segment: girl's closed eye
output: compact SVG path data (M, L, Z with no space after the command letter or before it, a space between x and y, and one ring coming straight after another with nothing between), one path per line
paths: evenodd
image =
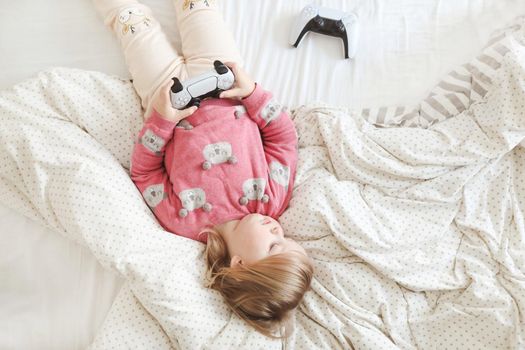
M264 218L260 221L262 225L266 225L271 223L271 220L268 218Z
M269 250L269 252L273 252L271 251L275 250L276 246L277 248L279 244L276 242L275 242L271 244Z

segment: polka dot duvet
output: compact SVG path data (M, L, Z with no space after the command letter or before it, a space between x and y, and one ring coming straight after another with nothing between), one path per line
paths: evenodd
M217 293L205 287L204 245L163 231L128 176L129 160L134 140L142 124L140 103L129 81L94 72L60 68L49 70L0 94L0 201L89 248L104 266L127 279L91 349L125 348L238 349L481 349L524 348L525 280L525 25L523 17L507 28L497 33L478 57L447 75L418 106L389 107L356 111L321 105L302 106L294 109L293 117L299 136L299 162L293 198L281 221L286 232L302 243L315 261L316 274L312 287L294 316L295 333L284 342L263 337L231 314Z

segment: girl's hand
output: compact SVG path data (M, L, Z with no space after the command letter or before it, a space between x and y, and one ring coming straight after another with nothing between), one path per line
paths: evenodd
M229 67L232 71L235 77L235 82L234 86L230 89L225 91L220 94L220 98L226 98L241 99L246 97L250 95L254 91L255 87L255 83L245 71L237 64L233 62L225 62L225 65Z
M196 111L198 107L194 106L188 108L183 110L180 110L173 108L170 98L170 89L174 82L171 79L163 85L159 90L157 94L153 99L152 106L164 119L178 123L181 120L191 115Z

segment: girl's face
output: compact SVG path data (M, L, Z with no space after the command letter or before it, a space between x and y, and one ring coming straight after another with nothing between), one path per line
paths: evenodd
M283 230L279 222L268 216L264 216L260 214L248 214L240 220L232 220L222 225L220 230L228 248L231 257L231 267L244 263L249 264L257 261L271 255L291 251L297 251L306 255L305 251L300 245L290 238L285 238L283 234Z

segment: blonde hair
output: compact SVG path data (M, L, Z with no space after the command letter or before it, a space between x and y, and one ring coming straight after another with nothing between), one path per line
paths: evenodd
M230 267L230 257L226 243L217 229L209 228L200 233L207 233L207 244L206 253L209 281L209 287L220 292L228 305L234 313L262 334L274 338L287 338L291 333L291 316L310 286L313 274L313 266L310 258L299 252L292 251L268 256L254 263ZM279 336L274 335L279 332Z

